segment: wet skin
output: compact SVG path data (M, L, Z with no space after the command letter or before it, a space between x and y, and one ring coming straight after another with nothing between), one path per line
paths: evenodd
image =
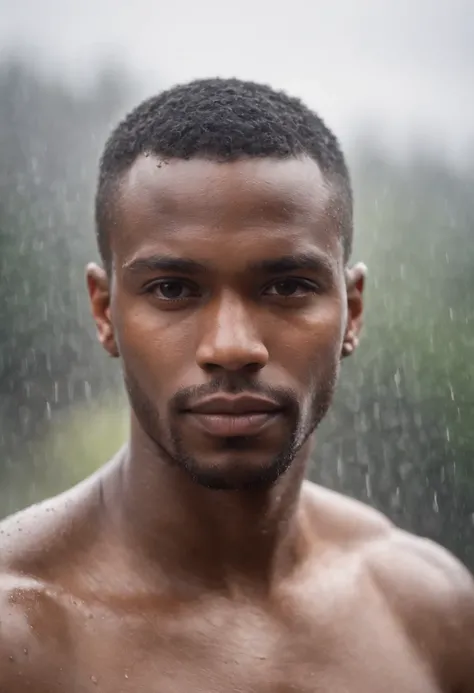
M224 164L202 160L162 162L153 157L141 157L122 180L111 219L112 268L110 276L93 264L88 269L88 287L99 338L107 352L121 361L132 409L129 444L98 473L64 494L0 523L0 693L106 691L226 693L233 691L268 693L338 692L474 693L474 589L471 575L439 546L397 530L385 517L366 506L303 481L314 442L312 434L329 407L342 356L356 349L361 321L364 267L345 267L339 229L343 218L337 193L312 160L250 160Z

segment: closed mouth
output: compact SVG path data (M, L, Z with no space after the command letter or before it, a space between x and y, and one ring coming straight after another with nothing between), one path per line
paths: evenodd
M202 400L184 412L191 416L197 426L208 434L218 437L231 437L252 436L260 433L282 413L282 407L270 400L254 396L242 395L240 396L215 396Z
M189 413L201 415L237 417L243 416L246 417L265 414L270 415L279 413L283 409L278 404L268 399L249 395L231 396L225 396L221 395L207 398L200 401L186 410Z

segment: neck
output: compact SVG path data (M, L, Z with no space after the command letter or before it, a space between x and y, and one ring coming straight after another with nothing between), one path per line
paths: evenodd
M310 449L309 442L298 454L287 472L268 488L242 491L217 491L200 486L189 477L187 473L171 463L134 421L130 441L113 466L113 510L122 536L128 538L134 554L145 557L147 562L158 566L169 581L176 585L181 580L186 584L194 583L212 588L236 588L245 584L265 589L292 571L306 553L305 524L299 499Z

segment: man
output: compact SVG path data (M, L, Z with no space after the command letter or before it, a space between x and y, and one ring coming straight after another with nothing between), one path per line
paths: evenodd
M175 88L138 106L112 133L101 160L96 205L97 232L103 267L91 264L86 272L90 301L101 344L112 357L120 358L131 407L130 443L100 472L65 494L6 519L1 525L0 692L46 693L90 691L151 693L310 692L472 693L474 689L474 586L469 573L441 548L397 530L373 509L303 481L315 430L330 405L342 358L356 349L361 322L364 266L349 264L352 233L352 199L348 173L338 142L320 119L298 101L259 85L233 80L205 80Z

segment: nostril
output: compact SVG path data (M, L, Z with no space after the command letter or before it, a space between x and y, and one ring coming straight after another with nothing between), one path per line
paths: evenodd
M242 364L239 360L234 362L229 362L225 364L221 364L210 362L205 363L200 366L208 373L215 373L221 371L242 371L251 374L256 373L264 367L265 363L254 362L250 362L246 364Z
M252 362L254 363L249 363L245 368L245 370L251 373L255 373L262 369L263 368L265 364L257 362Z

